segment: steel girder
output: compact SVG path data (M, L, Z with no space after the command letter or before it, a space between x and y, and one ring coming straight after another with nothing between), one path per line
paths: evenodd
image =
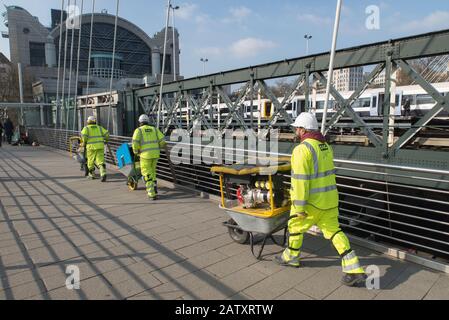
M408 60L431 56L449 54L449 30L442 30L444 31L435 32L366 45L341 50L337 51L335 61L335 69L347 68L385 63L388 51L392 53L392 59L399 59ZM223 86L235 84L244 83L252 79L255 81L294 76L298 76L307 72L324 72L328 70L330 57L329 53L323 53L304 57L274 62L240 69L187 79L182 81L169 83L164 86L164 94L177 92L180 90L194 90L211 86ZM152 96L159 92L159 86L150 86L150 87L134 90L136 96Z
M238 108L242 106L246 98L251 91L251 83L248 81L237 99L236 103L233 103L227 94L223 90L221 86L217 87L217 92L220 97L229 109L228 115L224 122L223 128L220 123L219 126L223 131L229 128L232 123L232 119L236 120L240 127L246 130L248 128L243 118L238 112Z
M345 100L338 94L339 103L343 102L340 109L329 121L327 125L328 128L327 131L334 125L340 121L344 114L347 108L350 108L366 89L383 70L385 64L381 63L373 70L364 82L352 95L349 99ZM327 81L322 74L318 74L321 83L327 84ZM332 94L337 94L336 90L332 90Z
M368 138L372 145L365 150L377 161L394 164L402 164L404 159L402 150L441 110L449 110L449 97L443 97L408 64L407 60L439 55L449 54L449 30L436 32L340 50L336 53L335 69L347 68L370 65L377 65L366 80L352 95L349 99L344 99L336 89L331 86L331 94L341 107L326 124L328 130L337 124L346 113ZM256 85L272 103L275 109L273 116L268 123L267 128L273 128L282 117L288 125L293 121L285 109L298 91L302 89L308 102L310 94L310 77L316 76L323 85L328 80L322 75L329 67L329 52L300 58L281 61L189 79L166 84L163 89L163 97L177 93L179 99L172 100L171 104L165 106L168 122L164 123L164 131L168 132L171 126L180 126L180 122L175 111L182 101L188 101L194 112L192 123L187 127L191 133L194 124L199 122L207 129L213 128L217 119L205 115L207 105L213 103L213 98L219 96L229 109L229 113L224 122L217 125L219 129L225 130L233 124L246 130L248 126L238 111L249 94L253 100ZM391 76L397 68L401 68L429 93L437 102L434 108L427 114L411 129L392 145L389 136L393 129L390 123L391 103L390 89L392 84ZM374 80L384 69L386 74L385 96L383 107L383 126L381 135L375 133L354 110L352 106ZM290 91L281 103L268 87L266 80L292 76L298 77L291 92ZM133 90L134 102L143 98L156 100L160 90L159 86ZM235 103L224 93L223 86L242 83L246 84ZM441 161L432 165L432 159L416 159L419 166L441 168ZM207 94L201 99L195 100L189 93L204 89ZM154 108L148 108L147 113L155 112Z
M177 117L177 111L181 105L181 103L183 99L184 98L182 94L180 94L175 97L175 100L171 107L169 106L167 111L167 115L165 119L166 123L165 123L163 132L164 134L168 134L171 126L174 125L178 128L182 127L182 122L180 121L182 120Z
M404 60L400 59L397 62L402 69L409 75L437 102L433 109L424 116L410 129L403 135L400 138L393 146L390 151L392 153L396 152L406 144L434 118L442 111L445 110L449 112L449 96L445 97L442 95Z
M207 92L204 92L203 96L199 99L194 99L191 95L187 95L189 101L193 107L194 114L193 114L190 125L189 124L188 130L191 134L196 128L199 128L203 125L208 129L212 128L211 122L207 119L206 114L206 106L211 103L213 95L212 91L208 90Z
M267 125L268 129L272 129L273 127L278 121L282 116L289 125L293 123L294 121L286 111L285 107L290 104L295 97L299 92L299 91L304 85L309 80L302 74L295 82L292 88L285 96L281 104L275 95L274 95L265 82L266 81L260 80L258 82L260 87L263 93L271 100L275 107L275 110L272 118Z
M369 139L376 147L380 147L382 142L378 136L376 136L372 129L366 126L366 124L363 119L356 114L353 109L352 105L360 96L367 87L375 78L382 68L380 65L372 73L370 78L346 101L340 94L332 85L330 86L332 95L335 99L342 107L326 126L330 129L330 124L333 125L337 123L340 120L344 113L351 117L354 122L358 124L361 129ZM317 72L318 76L320 80L323 84L327 84L327 80L321 72Z

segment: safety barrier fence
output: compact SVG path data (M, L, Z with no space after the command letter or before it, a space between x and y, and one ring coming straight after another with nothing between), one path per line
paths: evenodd
M348 233L372 241L407 250L413 253L420 253L427 257L449 259L449 190L434 189L423 187L409 186L391 182L391 174L384 173L385 180L373 180L357 178L351 173L358 172L375 172L377 165L359 162L350 162L351 166L345 166L349 161L336 159L338 182L341 203L340 208L340 218L342 226ZM158 168L158 178L171 182L175 182L180 185L213 195L219 195L219 179L210 173L210 164L180 164L170 168L165 152L162 153ZM28 133L35 142L58 149L69 151L69 137L78 136L79 132L39 128L31 128ZM112 136L109 143L110 152L106 151L106 158L109 164L116 164L116 151L122 144L131 142L131 137ZM402 175L409 178L415 171L425 171L425 169L403 167L400 174L393 174L398 177ZM243 150L222 148L223 154L231 156ZM449 175L441 172L442 181L449 179ZM191 148L201 148L201 146L190 145ZM174 143L168 143L172 147Z

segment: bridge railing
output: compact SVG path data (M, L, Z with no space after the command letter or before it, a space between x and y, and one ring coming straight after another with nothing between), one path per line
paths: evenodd
M437 257L449 259L449 191L445 189L412 186L395 182L395 178L399 181L404 177L410 178L419 171L424 169L403 167L393 173L386 172L379 172L379 167L374 164L352 161L349 167L345 160L337 160L338 184L340 195L340 220L343 228L349 233L368 240L383 243L413 252L425 253ZM212 195L220 195L218 178L211 175L209 165L203 163L186 165L181 164L170 168L166 155L163 151L158 168L158 178L174 183L176 176L176 183L183 186ZM32 128L28 130L32 139L43 145L70 152L69 137L78 136L80 132L39 128ZM116 164L116 158L115 154L120 145L131 142L131 137L112 136L109 144L111 152L106 152L106 158L109 164ZM385 179L375 179L357 178L352 171L359 171L378 174ZM439 171L440 180L421 176L416 179L432 179L434 183L446 183L449 178L449 172ZM241 150L223 148L222 153L232 156ZM190 148L202 148L192 144Z

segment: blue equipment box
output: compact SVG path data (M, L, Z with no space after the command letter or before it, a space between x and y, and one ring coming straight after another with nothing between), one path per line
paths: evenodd
M131 144L126 143L126 144L121 145L116 154L117 155L118 165L119 169L123 169L124 167L129 166L134 164L134 155L133 153Z

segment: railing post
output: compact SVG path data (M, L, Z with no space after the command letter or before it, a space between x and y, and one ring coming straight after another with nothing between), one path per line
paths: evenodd
M305 106L305 110L308 111L309 111L310 92L310 69L311 65L309 64L306 65L305 78L304 88L305 102L304 100ZM300 112L298 112L298 114L299 116Z

